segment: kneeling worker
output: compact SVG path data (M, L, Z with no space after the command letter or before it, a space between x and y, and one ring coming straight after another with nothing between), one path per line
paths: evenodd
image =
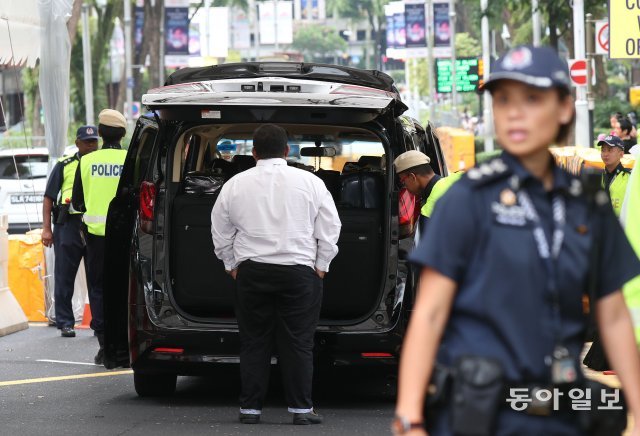
M430 165L430 158L422 152L415 150L410 150L399 155L394 161L395 170L402 185L404 185L408 191L418 197L421 205L420 228L421 232L425 232L425 226L432 213L437 201L448 189L453 183L459 179L462 173L455 173L446 177L443 177L435 173Z
M115 196L127 152L121 148L120 142L126 133L126 119L120 112L110 109L105 109L99 113L98 133L103 140L102 148L82 158L77 170L72 194L72 204L75 209L84 211L83 221L86 227L86 264L89 289L89 295L92 318L91 327L98 339L100 347L94 360L96 364L103 364L104 356L103 276L104 266L105 231L108 208L111 201Z

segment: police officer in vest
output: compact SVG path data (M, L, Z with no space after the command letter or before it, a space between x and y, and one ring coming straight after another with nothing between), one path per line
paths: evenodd
M43 210L43 230L41 238L44 245L48 247L54 246L55 260L55 284L54 291L56 324L63 337L75 337L74 325L75 321L72 306L75 278L82 258L85 254L85 249L80 234L80 230L82 222L80 213L71 206L72 191L76 170L81 157L96 150L98 146L98 129L94 126L82 126L77 131L75 144L79 150L75 155L60 158L50 174L44 195ZM52 213L53 217L54 231L52 231Z
M394 166L400 181L406 188L410 192L415 195L420 199L421 203L420 230L424 232L426 223L431 216L436 202L447 190L454 182L460 178L461 173L456 173L447 177L442 177L434 172L430 165L430 158L422 152L415 150L409 150L399 155L394 161Z
M81 160L76 173L72 196L72 204L75 209L84 211L83 220L85 225L86 247L86 263L89 286L89 294L92 317L91 327L98 339L100 347L98 352L94 359L96 364L102 364L104 352L103 283L105 231L105 226L109 204L115 195L126 156L126 150L122 150L120 142L126 133L126 119L120 112L110 109L105 109L99 113L98 133L103 140L103 144L101 149L85 157Z
M601 157L605 165L602 177L602 185L609 194L611 198L612 205L616 216L619 216L624 198L631 171L621 165L621 158L623 157L625 147L623 142L619 137L610 135L597 143L601 148Z

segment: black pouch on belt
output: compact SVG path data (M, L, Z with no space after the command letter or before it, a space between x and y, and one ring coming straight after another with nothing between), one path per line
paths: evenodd
M65 224L68 219L69 211L69 205L64 204L66 205L60 205L56 207L57 211L57 215L54 215L55 224Z
M451 392L451 387L452 369L436 363L432 373L431 379L427 388L427 392L425 401L424 418L425 422L430 422L433 414L437 414L437 409L441 407L446 406L449 400Z
M455 364L452 391L452 397L450 402L451 412L451 428L454 434L468 436L487 436L493 434L496 420L504 395L504 379L502 366L496 360L478 356L463 356Z

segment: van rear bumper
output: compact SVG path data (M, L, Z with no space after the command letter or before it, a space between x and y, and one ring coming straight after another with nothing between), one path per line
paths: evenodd
M176 373L180 375L204 375L216 364L239 364L239 336L237 331L212 331L208 332L180 331L156 331L151 332L147 331L137 331L137 344L129 344L133 370L149 373ZM385 333L336 333L320 332L316 333L314 354L319 365L335 367L373 365L397 365L398 361L403 332L393 330ZM272 363L277 363L277 357L273 356Z

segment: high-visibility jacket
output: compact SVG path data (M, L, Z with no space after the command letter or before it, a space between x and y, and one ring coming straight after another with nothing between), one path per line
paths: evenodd
M78 155L76 154L70 156L64 156L57 160L63 165L63 177L58 204L71 206L71 203L73 187L75 176L79 161ZM81 212L76 211L70 206L69 213L72 214L80 214Z
M615 214L619 217L627 188L630 174L630 170L620 166L614 171L616 171L611 182L608 187L606 185L604 172L602 178L602 185L609 193Z
M126 150L118 149L101 149L83 156L80 162L80 172L84 196L85 210L83 220L87 226L89 233L100 236L105 236L106 221L109 204L115 196L126 155Z
M628 239L636 254L640 256L640 227L637 222L640 222L640 174L637 166L629 177L628 190L625 198L623 211L620 217ZM640 275L628 282L623 287L623 295L632 318L636 341L640 349Z
M427 198L425 203L421 209L421 215L430 218L433 212L435 206L438 199L442 197L447 190L458 180L459 180L463 173L459 172L457 173L453 173L446 177L441 178L437 180Z

